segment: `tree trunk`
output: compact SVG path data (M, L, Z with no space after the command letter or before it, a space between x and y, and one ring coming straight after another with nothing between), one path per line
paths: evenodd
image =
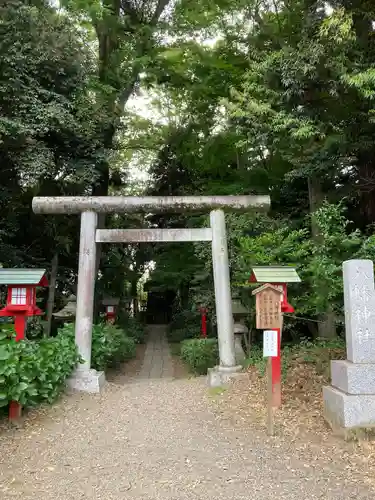
M189 302L189 283L187 282L183 282L180 286L180 294L181 308L184 309L182 310L187 309Z
M337 336L336 329L336 317L331 305L329 305L325 314L319 315L318 332L319 337L324 338L334 338ZM310 212L311 214L317 210L322 204L324 197L321 187L321 183L316 175L308 178L308 186L309 196ZM311 225L312 239L319 243L321 236L317 225L314 216L311 216ZM324 295L326 292L323 286L320 294Z
M131 285L131 295L133 302L133 313L135 318L137 318L139 313L138 294L137 286L138 282L138 279L136 278L132 280Z
M375 166L372 153L368 155L359 155L358 160L358 172L359 180L358 185L360 193L360 209L361 213L364 218L364 227L375 222Z
M51 262L51 273L49 285L47 305L46 320L44 336L49 337L51 332L52 316L54 307L55 295L58 267L58 253L56 252Z

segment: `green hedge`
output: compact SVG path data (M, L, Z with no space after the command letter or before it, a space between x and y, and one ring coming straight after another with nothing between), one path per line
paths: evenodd
M64 389L66 380L80 361L74 339L74 324L66 324L54 337L38 340L27 340L15 342L13 328L0 328L0 407L7 406L10 401L18 401L24 406L29 407L45 402L51 403L59 396ZM109 324L100 324L93 327L92 348L92 367L98 370L103 370L120 362L125 361L135 356L136 349L135 340L126 336L123 330Z
M91 364L94 369L104 372L107 368L112 367L119 363L123 362L135 357L136 351L136 347L135 340L127 336L125 332L116 326L109 323L101 323L93 326L92 335L92 351ZM74 331L74 324L66 324L58 331L67 335L71 335Z
M111 324L100 324L93 327L92 348L92 359L91 363L93 368L100 371L135 357L136 351L136 344L134 339L127 336L123 330Z
M144 344L145 342L145 330L144 325L140 323L140 322L133 318L129 318L123 326L123 329L128 337L133 338L137 344Z
M193 328L200 327L201 320L201 316L199 311L184 310L174 314L172 320L170 324L170 330L178 330L186 328Z
M167 337L170 343L181 342L186 339L199 338L201 337L201 314L197 311L185 310L179 312L174 315L167 332ZM211 319L208 315L207 322L207 334L209 338L215 338L216 336L211 324Z
M167 334L167 338L169 342L174 343L179 343L187 339L199 338L201 334L199 326L191 327L188 326L184 328L174 329L168 329Z
M73 336L72 334L60 333L55 337L37 341L27 340L15 342L14 337L9 338L9 330L0 329L0 407L6 406L11 401L19 401L24 407L33 406L45 402L51 403L58 397L65 387L65 382L79 362L79 358Z
M119 328L125 331L125 334L129 337L133 338L137 344L141 344L145 343L146 334L144 324L134 317L130 317L128 313L124 311L120 311L117 317L115 325Z
M189 368L193 373L202 375L207 373L208 368L214 367L218 362L218 346L217 339L190 339L188 340L184 340L181 345L181 357L185 363L189 366Z

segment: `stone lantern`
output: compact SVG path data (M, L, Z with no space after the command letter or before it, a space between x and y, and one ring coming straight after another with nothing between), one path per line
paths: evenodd
M74 321L76 314L76 296L74 295L70 295L67 300L67 302L65 306L59 311L55 313L53 313L53 316L57 319L63 320L67 322L72 321Z
M239 299L232 299L232 306L233 324L235 345L235 349L236 363L240 364L246 357L245 353L242 346L242 341L244 334L248 334L248 329L244 323L244 319L248 316L249 312L243 305Z

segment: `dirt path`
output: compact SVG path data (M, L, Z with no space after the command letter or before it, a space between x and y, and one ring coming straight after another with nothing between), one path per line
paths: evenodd
M0 499L5 500L17 498L36 500L73 500L80 499L101 500L144 499L183 500L194 499L211 500L325 499L373 499L375 491L349 472L340 457L312 456L295 451L294 444L266 438L264 432L258 431L247 432L235 427L217 411L216 396L210 395L204 378L178 380L166 378L139 379L125 385L109 383L102 395L78 394L67 396L55 406L32 414L21 429L7 430L0 435Z

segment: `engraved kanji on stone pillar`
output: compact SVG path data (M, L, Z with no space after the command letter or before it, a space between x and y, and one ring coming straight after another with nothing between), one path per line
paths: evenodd
M374 271L373 262L370 260L351 260L343 263L344 295L345 324L346 328L347 359L354 363L375 363L375 300Z
M351 260L343 263L345 323L346 332L347 360L337 360L331 361L331 386L323 387L324 411L326 419L334 429L345 433L348 429L372 427L375 423L375 295L373 262L369 260Z

